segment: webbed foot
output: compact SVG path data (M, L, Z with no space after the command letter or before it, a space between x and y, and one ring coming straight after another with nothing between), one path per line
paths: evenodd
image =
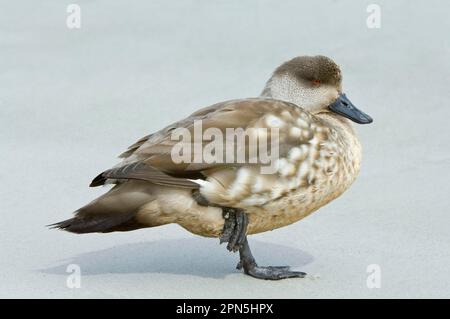
M248 244L247 238L246 237L239 251L240 253L240 261L237 266L237 269L243 269L244 273L255 278L269 280L278 280L290 278L304 278L307 274L303 272L291 270L289 266L265 266L267 267L258 266L251 252L250 248Z
M255 264L251 266L244 268L244 273L251 276L255 278L269 280L278 280L290 278L304 278L307 274L303 272L290 270L290 267L286 266L270 266L262 267Z

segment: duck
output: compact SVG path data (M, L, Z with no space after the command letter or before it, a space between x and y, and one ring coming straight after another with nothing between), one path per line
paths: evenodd
M76 234L121 232L172 224L177 224L195 235L217 238L231 252L239 252L238 268L245 274L258 279L274 280L305 277L306 273L294 270L288 266L259 266L249 247L248 236L280 228L297 222L343 194L355 180L360 170L362 150L352 123L368 124L373 121L370 116L357 108L347 97L342 88L342 75L340 67L329 57L318 55L314 56L298 56L283 63L274 70L259 96L220 102L201 109L187 117L137 141L119 156L121 163L102 172L92 180L90 186L113 185L106 193L76 211L73 217L49 226ZM214 134L218 143L233 140L237 130L246 134L239 145L226 148L222 155L217 143L212 153L216 160L200 156L211 142ZM195 135L200 122L203 132L200 139L180 139L183 133ZM222 158L239 149L247 156L239 161L232 155L228 161ZM247 149L256 142L266 141L264 154L262 145L256 152ZM273 155L263 161L260 157L268 154ZM184 161L174 157L182 154ZM203 138L209 129L209 139ZM230 138L229 130L235 134Z

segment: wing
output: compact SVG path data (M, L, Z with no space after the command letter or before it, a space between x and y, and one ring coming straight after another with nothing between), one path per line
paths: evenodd
M267 149L269 153L276 148L280 157L286 157L290 149L313 138L313 131L310 124L320 121L294 104L278 100L255 98L253 99L235 100L219 103L200 110L186 118L139 140L119 156L124 160L114 168L104 172L94 179L91 186L96 186L104 184L106 180L140 179L163 185L197 188L198 184L190 181L190 179L204 179L212 172L223 169L234 168L246 165L261 165L263 161L261 157L260 149L256 152L252 151L250 145L254 144L253 136L259 141L263 140L268 143ZM226 158L226 151L220 156L218 148L214 149L215 162L203 157L205 148L217 145L212 141L226 145L232 145L231 141L237 143L236 130L244 131L247 135L243 143L232 146L234 155L231 160ZM174 154L181 154L185 161L174 160ZM236 158L243 152L246 160ZM198 138L199 124L203 134ZM178 149L179 153L174 153L174 148ZM210 132L207 139L204 134ZM230 151L226 146L223 150Z

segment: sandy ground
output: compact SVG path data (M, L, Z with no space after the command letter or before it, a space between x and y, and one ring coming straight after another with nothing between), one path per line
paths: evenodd
M366 28L367 1L253 1L142 1L131 6L128 1L77 1L82 10L82 28L70 31L65 25L67 1L1 1L0 13L0 197L0 297L80 298L85 297L201 297L338 298L450 297L450 225L449 210L450 130L449 126L450 40L449 4L445 1L379 1L382 11L381 29ZM300 54L325 54L336 60L343 68L345 91L355 104L375 118L373 125L357 127L365 151L362 172L353 187L340 198L303 221L285 228L250 237L251 245L260 264L290 264L309 273L309 278L273 282L259 281L245 276L233 269L238 259L215 240L197 237L174 225L125 233L77 235L46 229L44 225L70 217L71 212L105 191L86 187L93 176L116 163L115 156L138 138L186 115L200 107L224 100L258 95L271 72L280 62ZM66 285L68 264L81 266L81 288L70 288ZM381 288L367 288L367 267L372 264L380 265Z

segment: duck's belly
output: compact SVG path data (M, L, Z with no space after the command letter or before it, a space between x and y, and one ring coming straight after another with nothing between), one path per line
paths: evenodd
M247 197L233 203L220 205L229 207L242 208L249 216L248 234L255 234L275 229L289 225L302 219L341 195L349 187L356 177L356 172L351 172L351 174L343 174L344 170L339 173L335 173L331 175L324 175L316 174L316 180L308 184L302 184L299 188L290 189L283 187L284 182L280 182L274 186L282 190L277 197L267 201L262 205L252 205L258 201L264 199L265 194L252 194ZM195 224L191 225L185 218L180 225L193 232L205 236L220 236L223 226L223 220L220 209L212 214L211 210L199 209L198 211L194 211L190 214L195 215L200 224L204 224L211 228L206 229L202 226L202 232L192 231L199 227L199 224ZM213 214L220 218L211 218ZM291 184L288 179L286 185Z
M148 224L153 226L170 223L176 223L192 233L206 237L219 237L223 231L224 221L221 208L200 206L193 200L190 192L182 191L168 192L159 195L155 201L143 208L140 213L140 222L148 221ZM243 208L249 217L248 234L255 234L275 229L289 225L298 221L307 216L339 195L343 190L339 192L328 189L326 196L312 187L307 189L295 190L288 193L278 199L259 207L255 206Z
M325 200L314 201L312 197L305 200L305 191L294 191L289 194L279 199L258 208L247 208L246 211L249 217L248 234L255 234L275 229L289 225L302 219L315 211L333 199L331 197L324 201Z

